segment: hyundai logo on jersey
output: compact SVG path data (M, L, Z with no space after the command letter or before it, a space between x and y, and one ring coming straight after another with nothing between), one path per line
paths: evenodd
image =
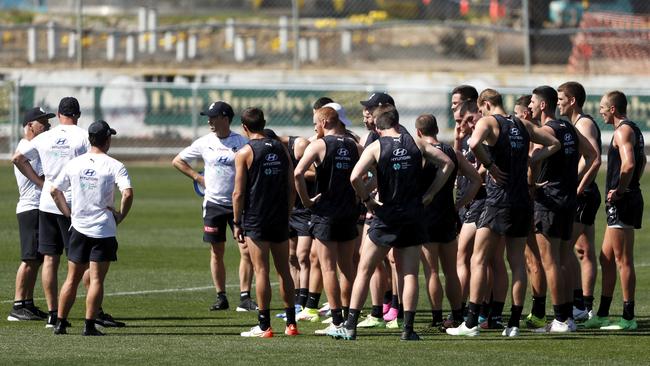
M351 153L345 148L339 148L337 151L337 155L342 156L347 156Z
M404 156L409 152L405 149L403 148L399 148L393 151L393 155L399 157Z
M88 177L92 177L96 175L96 171L92 169L84 169L82 172L82 174Z
M58 145L62 145L66 144L67 140L66 138L61 138L57 139L55 143Z
M265 158L266 160L266 161L270 162L277 161L278 159L278 155L274 153L269 153L271 154L267 154Z

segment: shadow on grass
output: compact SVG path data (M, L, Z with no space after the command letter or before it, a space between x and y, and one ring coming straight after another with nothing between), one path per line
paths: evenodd
M237 332L181 332L137 332L133 333L109 333L105 336L127 337L132 336L188 336L235 336L239 337L241 333Z
M195 317L189 317L167 316L159 316L157 317L119 317L119 320L126 321L147 321L154 320L169 321L180 320L184 321L201 320L216 320L220 318L214 317L201 316Z
M128 325L127 328L174 328L232 328L237 327L237 325L219 324L199 324L195 325L187 324L153 324L151 325Z

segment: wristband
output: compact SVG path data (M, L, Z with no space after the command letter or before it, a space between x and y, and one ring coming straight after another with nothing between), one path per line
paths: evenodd
M241 226L241 222L235 221L233 219L233 226L237 226L239 227Z

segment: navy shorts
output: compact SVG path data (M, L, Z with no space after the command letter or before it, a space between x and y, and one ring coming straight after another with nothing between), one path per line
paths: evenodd
M38 251L39 218L39 209L32 209L34 210L25 211L17 214L19 232L21 249L21 261L43 261L43 256Z
M447 243L455 240L458 234L459 222L458 224L459 216L455 211L445 213L442 215L436 215L437 217L431 219L427 219L424 224L426 228L428 238L427 243Z
M213 203L208 201L203 209L203 219L204 223L203 240L204 242L213 243L220 243L226 241L226 226L229 225L232 232L233 224L233 210L232 206L226 206Z
M606 203L607 221L607 225L611 227L627 227L636 229L640 229L642 225L642 222L644 203L642 195L640 191L634 192L626 192L622 198L616 201Z
M531 207L495 207L486 205L477 223L477 228L488 228L499 235L511 237L527 237L530 231L533 213Z
M355 215L348 218L334 219L327 218L312 214L310 225L310 232L313 238L323 241L333 241L340 242L354 240L359 235L358 232L357 221L358 217Z
M274 225L270 225L263 227L246 227L246 224L244 223L243 231L245 236L257 241L262 241L273 242L278 243L287 241L289 239L288 224L287 222L283 223L278 223Z
M115 237L97 238L88 237L73 228L71 229L70 244L68 251L68 258L71 262L82 264L90 262L109 262L117 260L117 255L118 243Z
M291 213L289 219L289 238L300 237L311 237L311 234L309 230L309 224L311 217L311 211L305 209L295 210Z
M590 226L594 224L597 213L599 208L601 204L601 199L599 190L596 185L596 188L585 192L577 197L577 205L575 218L575 222Z
M40 211L39 212L39 232L38 236L39 240L38 247L38 251L44 255L61 255L64 249L68 248L70 237L71 220L63 215Z
M564 241L568 241L572 239L573 221L574 223L573 216L574 209L570 208L553 211L541 209L535 209L534 216L534 220L535 234L540 233L551 238L558 238Z
M471 223L477 223L484 208L485 202L485 198L481 199L476 199L471 202L467 206L463 207L459 210L459 217L462 224Z
M380 246L399 248L403 248L425 244L428 240L426 229L421 221L414 221L406 223L396 224L391 224L383 222L379 217L375 216L370 224L368 231L368 235L372 242Z

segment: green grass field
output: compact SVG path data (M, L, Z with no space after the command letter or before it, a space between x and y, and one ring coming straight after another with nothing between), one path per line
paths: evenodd
M399 332L390 330L360 331L357 342L337 341L312 335L322 324L298 324L303 336L288 338L282 334L283 322L274 318L272 324L278 335L272 339L243 339L238 334L256 323L256 313L218 312L207 311L215 295L210 279L208 247L201 241L202 229L200 199L194 195L190 181L168 165L155 167L127 164L135 190L135 202L130 215L118 230L119 260L112 266L107 279L104 308L117 318L126 321L129 326L121 329L107 329L108 337L82 337L84 299L79 297L69 318L73 325L67 336L56 336L40 322L20 323L5 321L13 300L15 271L19 263L19 249L15 209L17 194L11 165L3 162L0 166L0 299L0 364L227 364L386 364L579 364L649 364L648 351L650 344L650 251L647 247L649 222L647 209L643 230L637 231L636 242L637 287L636 312L640 328L637 332L609 333L598 331L581 331L567 335L537 335L525 332L520 338L503 339L497 331L485 331L476 339L458 339L439 333L422 331L430 320L427 302L421 291L420 310L415 323L424 341L404 343L399 341ZM238 297L237 273L238 253L232 239L227 245L228 291L231 306L236 305ZM612 317L619 317L622 311L622 300L617 290L612 307ZM597 230L597 247L602 240L604 215L601 207ZM46 308L39 283L36 290L37 305ZM278 290L274 286L273 308L280 310ZM66 274L63 265L58 278L61 284ZM644 179L645 192L650 192L650 179ZM600 277L596 289L596 307L600 294ZM528 296L524 314L531 310Z

